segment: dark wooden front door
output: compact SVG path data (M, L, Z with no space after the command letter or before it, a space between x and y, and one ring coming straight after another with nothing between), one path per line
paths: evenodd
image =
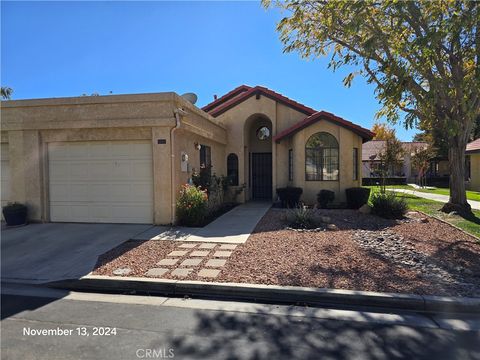
M272 199L272 153L251 153L251 167L252 189L252 199Z

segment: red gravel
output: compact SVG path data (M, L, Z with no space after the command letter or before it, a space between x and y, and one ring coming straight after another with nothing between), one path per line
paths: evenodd
M430 278L424 277L422 273L395 263L372 252L361 248L350 238L357 229L378 230L387 228L405 237L405 241L413 243L415 250L430 256L440 263L450 266L461 266L467 268L473 274L468 280L480 286L480 246L476 239L446 224L431 218L425 224L417 221L403 222L391 221L349 210L319 210L317 215L327 215L340 230L323 232L298 232L284 229L285 210L272 209L262 219L246 243L238 246L226 263L218 277L209 281L269 284L389 292L462 296L461 290L453 288L441 293ZM165 258L167 254L183 242L163 241L131 241L123 244L100 257L94 274L112 275L112 271L121 267L129 267L134 271L128 276L142 276L160 260ZM197 270L186 279L208 281L210 280L196 277ZM199 270L208 258L194 269ZM168 274L162 278L173 278Z

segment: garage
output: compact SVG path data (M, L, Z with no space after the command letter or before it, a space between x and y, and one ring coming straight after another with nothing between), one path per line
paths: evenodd
M9 156L8 143L1 143L0 155L1 159L1 207L5 206L10 200L10 191L11 193L10 184L10 171Z
M90 222L113 223L153 223L153 183L152 146L150 141L90 141L88 142L61 142L48 144L49 207L50 213L50 220L54 222Z

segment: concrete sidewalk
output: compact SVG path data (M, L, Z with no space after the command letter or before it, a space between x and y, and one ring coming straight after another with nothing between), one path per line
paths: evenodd
M272 205L270 202L249 202L240 205L227 212L209 224L202 228L171 227L165 226L155 226L142 233L135 236L132 240L168 240L192 242L204 242L234 244L244 244L258 223Z
M445 195L429 193L422 192L413 190L403 189L387 189L387 190L405 194L412 195L431 200L436 201L443 203L447 203L449 199L449 197ZM467 200L469 201L468 202L471 206L471 208L476 210L480 210L480 201Z

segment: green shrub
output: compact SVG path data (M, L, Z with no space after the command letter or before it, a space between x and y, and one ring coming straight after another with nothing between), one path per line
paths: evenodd
M335 192L328 190L320 190L318 194L317 195L317 201L319 205L320 208L327 208L328 204L334 200L335 198Z
M364 205L365 204L367 204L370 194L370 189L368 188L359 187L355 187L353 188L347 188L346 190L347 206L352 209L358 209Z
M177 220L180 225L191 226L201 226L207 214L208 195L205 190L203 190L199 187L187 184L185 184L180 191L179 197L177 201Z
M398 219L402 218L407 211L408 207L406 201L401 197L396 196L395 193L389 192L384 193L373 193L371 200L372 214L374 214L384 218L391 219Z
M305 207L298 207L293 209L289 210L287 217L288 226L297 229L309 229L316 228L316 222L314 218L312 210Z
M302 188L296 187L287 187L283 188L277 188L276 191L278 196L279 196L282 206L283 207L290 208L294 208L298 206L299 204L300 199L301 195L303 192Z

